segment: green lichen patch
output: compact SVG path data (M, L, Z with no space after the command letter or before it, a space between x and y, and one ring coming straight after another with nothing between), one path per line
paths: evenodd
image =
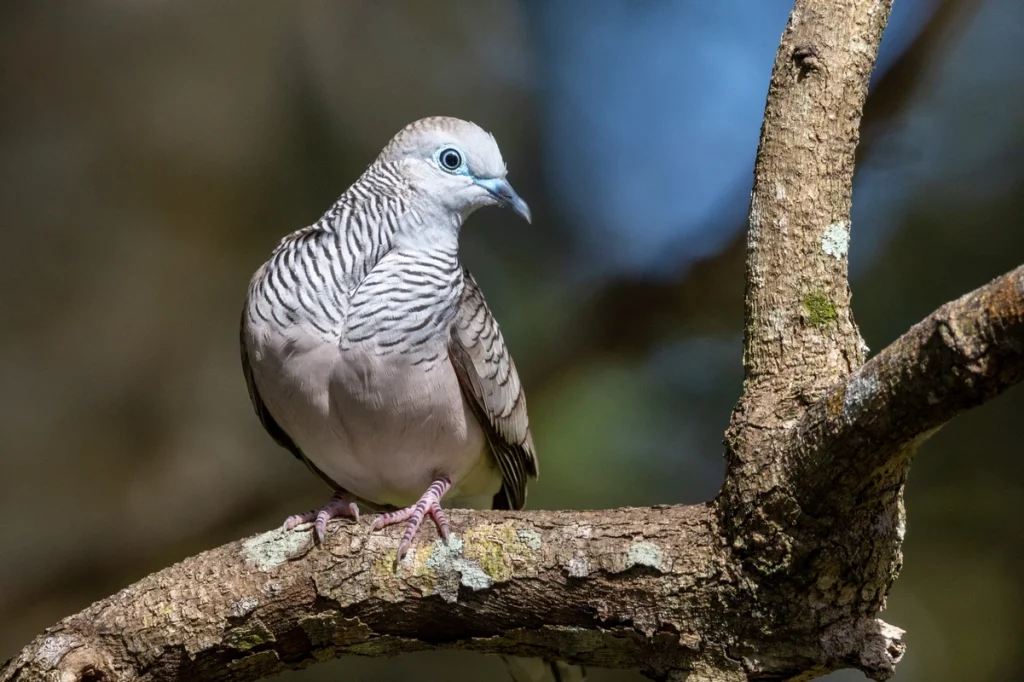
M470 559L476 561L484 572L494 581L501 582L508 580L512 573L512 558L509 554L508 547L520 542L515 530L511 525L497 525L485 524L471 529L465 534L465 556Z
M390 579L396 575L396 569L394 563L393 557L386 553L377 557L370 566L370 573L372 577L378 580Z
M826 328L838 320L838 313L834 305L829 300L825 293L819 290L817 290L806 295L803 300L803 305L810 325L820 329Z
M452 535L447 542L438 539L430 548L430 552L425 563L426 567L439 572L445 572L450 570L455 561L461 558L464 545L464 541L459 537Z
M275 641L274 635L256 617L244 624L234 628L225 635L223 642L226 646L242 651L246 651L265 643Z
M436 585L436 592L448 601L453 602L457 600L458 586L461 585L474 590L481 590L490 587L493 581L477 561L465 557L463 551L465 544L464 540L452 535L446 543L438 539L434 544L433 550L426 563L427 567L433 569L439 578Z
M497 524L483 524L466 531L464 554L466 558L478 562L485 573L496 582L508 581L512 576L514 566L528 566L535 563L537 554L543 544L540 534L529 528L516 529L512 523Z
M511 523L498 524L484 524L471 528L461 537L452 535L447 542L439 539L428 545L420 545L412 549L396 570L390 557L381 558L371 563L370 572L381 588L396 584L395 578L401 579L406 585L419 589L424 596L438 595L450 602L457 601L459 590L464 587L473 590L487 589L495 583L510 580L514 567L521 567L536 563L536 554L543 544L541 535L531 528L517 528Z
M461 576L460 584L474 590L482 590L490 587L493 582L491 578L483 569L471 562L461 561L458 569Z
M387 549L377 548L376 555L369 568L375 587L375 593L382 598L393 600L403 600L402 591L407 587L417 588L424 597L436 593L437 574L427 563L434 550L433 544L423 545L417 544L412 547L401 562L395 565L395 548Z

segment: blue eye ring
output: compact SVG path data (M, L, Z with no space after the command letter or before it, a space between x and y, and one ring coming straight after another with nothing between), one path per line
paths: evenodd
M455 174L465 169L465 158L462 152L454 146L449 145L439 149L435 155L435 160L438 166L446 172Z

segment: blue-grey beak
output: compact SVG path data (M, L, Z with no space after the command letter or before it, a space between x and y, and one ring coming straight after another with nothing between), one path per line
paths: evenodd
M531 212L525 201L520 197L506 180L502 178L486 178L475 180L476 184L484 188L500 202L504 206L510 208L529 223L531 222Z

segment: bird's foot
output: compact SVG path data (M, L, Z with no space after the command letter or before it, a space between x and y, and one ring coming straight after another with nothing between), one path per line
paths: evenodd
M333 518L352 517L357 523L359 519L359 510L354 497L345 491L337 491L324 507L288 517L283 524L284 530L291 530L300 525L312 522L315 536L318 542L323 543L326 532L327 523Z
M450 534L450 528L444 513L440 505L440 500L451 487L451 481L446 477L441 477L431 485L416 504L399 510L382 514L375 519L371 527L371 532L398 523L408 521L408 525L399 545L395 562L396 567L406 554L425 516L430 515L437 527L441 537L446 543Z

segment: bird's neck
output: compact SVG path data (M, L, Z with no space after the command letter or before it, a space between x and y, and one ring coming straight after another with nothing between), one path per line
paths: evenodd
M461 216L456 216L421 194L396 165L376 164L369 167L359 179L337 200L317 224L318 229L328 233L337 246L338 263L349 289L356 287L390 251L400 245L406 249L432 250L439 248L446 252L457 249L458 229L461 225Z

